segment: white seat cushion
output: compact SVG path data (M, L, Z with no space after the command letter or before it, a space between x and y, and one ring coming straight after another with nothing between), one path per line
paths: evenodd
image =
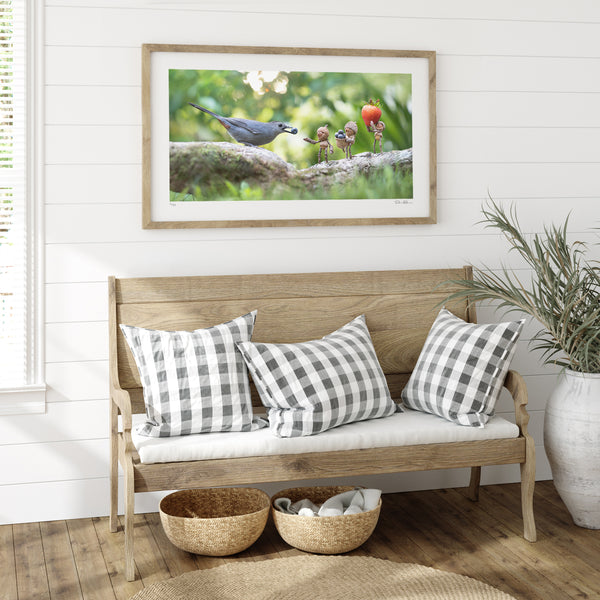
M431 414L407 409L403 412L377 419L347 424L315 435L290 438L278 438L268 429L260 429L249 432L232 432L195 434L175 437L153 438L132 433L133 442L138 451L142 463L154 463L242 457L334 451L383 447L494 439L515 438L519 435L518 426L496 415L483 428L465 427ZM143 419L145 415L134 415Z

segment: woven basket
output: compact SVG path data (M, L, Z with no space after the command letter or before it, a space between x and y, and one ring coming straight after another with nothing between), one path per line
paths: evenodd
M280 535L289 545L304 551L321 554L337 554L351 551L364 543L372 533L377 523L381 507L381 498L376 508L370 511L348 515L321 517L316 517L293 515L282 512L276 509L273 504L276 499L282 497L288 498L293 502L306 498L319 505L334 495L355 489L351 486L323 486L319 487L289 488L281 491L271 498L273 520Z
M165 496L160 503L159 508L162 525L169 540L176 546L188 552L211 556L225 556L243 551L255 542L264 530L268 518L270 502L267 494L259 489L249 488L209 488L178 491Z

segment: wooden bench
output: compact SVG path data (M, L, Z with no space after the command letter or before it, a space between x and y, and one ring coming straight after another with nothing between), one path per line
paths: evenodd
M364 314L393 398L397 400L415 364L428 332L439 310L438 304L452 291L451 287L438 288L439 284L454 279L471 277L470 267L458 269L184 277L109 279L111 470L110 529L117 532L119 462L123 469L124 491L125 575L130 582L135 578L134 555L134 494L142 492L312 479L465 467L471 467L469 494L474 501L478 498L481 467L489 465L520 464L524 539L535 541L536 535L532 504L535 474L535 449L533 440L528 433L527 392L522 376L510 371L504 383L515 401L515 420L520 432L517 438L327 452L148 464L141 462L131 437L133 414L145 412L139 373L131 353L119 328L119 323L163 330L193 330L224 322L255 309L258 313L253 341L296 342L319 338L333 331L359 315ZM463 302L448 306L454 313L469 322L475 322L474 309ZM254 406L262 406L254 390Z

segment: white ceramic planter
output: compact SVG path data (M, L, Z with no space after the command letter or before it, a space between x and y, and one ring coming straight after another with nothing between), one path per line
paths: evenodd
M593 529L600 529L600 374L583 374L566 370L559 376L558 384L551 396L546 407L544 427L544 438L545 450L550 462L555 487L577 525Z

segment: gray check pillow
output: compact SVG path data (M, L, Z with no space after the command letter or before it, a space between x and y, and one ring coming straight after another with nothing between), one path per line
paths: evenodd
M363 314L343 327L321 339L295 344L285 344L242 342L238 344L263 403L268 410L269 425L272 432L279 437L295 437L315 434L346 423L392 415L398 408L391 398L385 377L377 358Z
M467 323L443 308L433 324L411 376L401 395L404 407L435 414L461 425L483 427L494 413L494 408L516 348L516 344L525 320L495 324L479 324Z
M226 323L194 331L160 331L125 325L120 327L132 351L140 374L146 408L146 423L138 427L138 433L151 437L163 437L202 433L233 431L250 431L252 427L252 406L247 368L241 355L236 346L237 341L250 341L254 326L256 310Z

